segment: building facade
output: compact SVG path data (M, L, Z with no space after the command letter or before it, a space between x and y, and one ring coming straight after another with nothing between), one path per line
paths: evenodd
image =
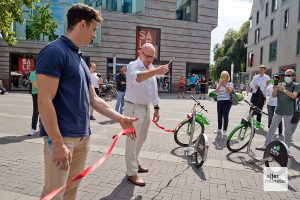
M253 3L250 20L251 20L251 26L248 35L248 47L247 51L248 55L248 59L247 72L252 75L252 76L258 72L258 66L262 64L266 66L269 75L276 74L278 73L283 80L283 75L286 70L290 68L295 69L297 76L297 81L300 81L300 0L254 0Z
M83 55L87 63L94 62L97 66L97 70L103 75L104 79L112 80L114 74L118 72L119 68L124 65L137 58L139 50L144 43L149 42L153 44L157 50L154 65L165 64L173 57L175 57L168 75L161 77L157 80L160 92L173 92L177 91L178 80L181 75L187 76L192 73L208 77L209 71L210 53L211 31L217 26L218 10L218 0L110 0L85 0L81 2L92 6L97 9L101 10L104 22L97 32L97 37L92 44L82 47ZM9 89L14 89L23 84L21 80L18 86L13 79L20 79L21 74L27 70L33 70L36 56L40 50L48 41L29 41L19 38L19 42L15 47L10 47L3 41L0 42L0 77ZM56 34L61 35L66 26L66 21L65 17L66 11L76 1L56 0L51 2L51 10L56 21L59 22L59 30ZM20 71L22 67L26 69Z

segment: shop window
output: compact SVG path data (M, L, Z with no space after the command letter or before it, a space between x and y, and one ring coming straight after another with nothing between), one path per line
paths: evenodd
M176 5L176 19L179 20L188 21L197 22L198 8L198 0L177 0Z
M277 41L273 42L270 44L269 61L273 61L277 59Z

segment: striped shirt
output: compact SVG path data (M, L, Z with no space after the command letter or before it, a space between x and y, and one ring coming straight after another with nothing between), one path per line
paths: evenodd
M221 86L218 93L217 94L217 101L230 100L230 92L229 94L224 86ZM229 82L225 85L228 87L232 89L234 89L234 87L233 83Z

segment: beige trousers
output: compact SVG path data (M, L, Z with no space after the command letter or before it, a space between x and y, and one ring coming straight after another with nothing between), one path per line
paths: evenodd
M136 130L137 137L136 138L134 142L130 137L127 137L126 142L125 159L127 171L126 174L129 176L137 175L138 171L139 160L138 157L142 147L146 139L149 126L150 126L150 112L149 105L142 105L125 102L125 106L124 115L126 116L139 118L139 120L133 123Z
M69 181L77 175L84 170L87 154L89 150L90 144L90 137L63 137L64 142L67 147L71 152L72 158L70 165L70 170L68 171L61 170L60 168L55 166L50 153L49 145L47 142L48 137L44 137L44 158L45 176L45 180L44 187L41 196L42 198L51 192ZM69 185L63 190L56 195L53 200L76 200L77 191L80 181L79 180Z

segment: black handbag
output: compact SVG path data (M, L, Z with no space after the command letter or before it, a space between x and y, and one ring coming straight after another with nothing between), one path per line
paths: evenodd
M294 114L291 120L291 123L296 124L299 122L300 118L300 105L299 92L298 95L296 99L294 101ZM294 87L293 90L294 92Z

